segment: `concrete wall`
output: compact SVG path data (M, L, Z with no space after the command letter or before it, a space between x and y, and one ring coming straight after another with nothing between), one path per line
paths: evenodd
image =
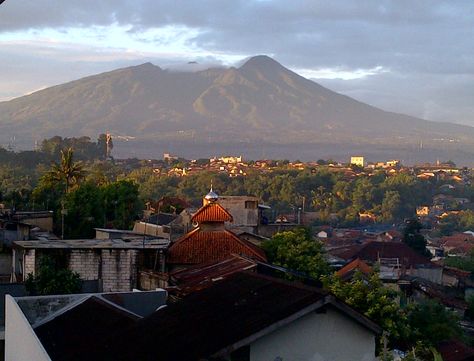
M375 335L334 308L328 307L325 313L317 313L313 312L261 338L250 345L250 361L266 361L271 360L294 361L375 361Z
M231 214L233 218L233 222L228 225L230 228L239 226L243 226L256 227L258 224L258 198L250 196L220 196L217 202L223 207ZM246 208L246 202L252 202L256 206L253 208Z
M96 280L100 278L99 273L99 268L101 260L100 254L101 250L94 251L92 250L79 250L71 250L69 261L69 269L79 274L81 279L86 280Z
M137 286L137 271L136 267L138 254L136 250L118 250L105 249L101 250L72 250L70 255L69 268L78 273L83 280L95 280L102 279L103 292L119 292L130 291Z
M15 300L10 296L6 294L5 305L6 312L5 333L5 360L10 361L51 361L51 360L46 351L37 337L34 331Z
M33 226L36 226L44 230L51 232L53 231L53 216L52 212L49 216L43 217L38 217L24 218L23 217L22 222Z
M136 287L137 281L137 256L138 252L135 250L102 250L102 270L103 292L116 292L129 291Z
M119 292L130 291L137 286L137 265L138 251L134 250L112 249L72 249L69 254L69 269L79 274L81 279L86 281L101 280L103 292ZM24 279L26 279L27 275L35 272L36 254L35 250L30 249L25 251L23 258L24 266ZM49 254L45 250L43 254Z
M145 234L151 236L159 237L169 239L171 230L169 229L172 227L166 226L156 225L151 223L143 222L136 222L134 225L133 231L137 233L140 233Z
M443 270L441 267L429 267L425 268L421 267L419 268L407 270L407 274L425 279L431 282L438 284L442 284L442 280Z
M23 275L25 281L29 273L35 274L36 264L36 253L34 249L27 249L24 254L23 257Z

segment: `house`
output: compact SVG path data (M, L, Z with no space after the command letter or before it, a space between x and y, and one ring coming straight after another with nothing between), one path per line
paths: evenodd
M151 238L142 236L138 237L106 239L63 240L21 241L14 242L12 258L13 269L12 278L20 282L24 282L29 274L36 274L41 257L46 256L54 257L57 263L79 274L82 280L97 282L97 288L109 292L115 292L130 291L138 286L138 268L153 268L154 263L160 266L164 263L163 255L169 245L169 241L165 239Z
M429 206L418 206L416 209L416 215L419 217L424 217L429 215L430 211L430 210Z
M316 235L316 237L321 238L326 238L324 239L328 238L329 234L329 232L324 230L319 231Z
M169 270L174 270L178 268L184 268L199 264L219 261L227 258L232 254L238 254L247 256L262 261L266 261L266 257L263 250L248 241L240 239L233 231L226 229L225 223L233 222L233 216L218 202L219 196L211 190L205 197L203 206L192 216L191 221L197 226L193 230L187 233L172 244L167 253L166 262Z
M361 223L375 223L376 221L376 217L373 213L369 212L360 212L359 215L359 219Z
M6 296L5 360L20 361L33 360L38 361L61 360L87 360L86 354L88 350L100 348L103 340L118 330L131 326L138 320L150 315L158 308L166 304L167 295L164 290L149 292L137 292L86 294L21 297Z
M356 245L328 251L333 255L346 260L346 262L350 262L358 258L370 265L380 265L380 275L382 279L392 280L397 279L403 275L408 275L415 276L429 280L436 283L441 284L442 280L442 267L433 263L427 258L417 253L411 248L403 242L386 242L373 241L360 245Z
M455 233L450 236L444 236L440 238L439 244L442 249L446 255L450 254L451 255L456 255L463 256L469 254L474 248L474 236L464 233Z
M365 164L363 156L351 156L350 160L350 164L353 165L355 165L363 168Z
M373 272L373 268L368 265L367 263L363 261L358 258L357 258L352 261L336 272L336 275L340 277L343 280L348 280L352 279L352 278L356 272L361 272L364 276L368 276Z
M228 228L240 231L245 231L255 233L257 232L257 228L260 223L260 215L259 198L252 196L218 196L217 202L231 214L233 218L233 221L227 225Z
M364 361L375 360L376 337L381 333L380 327L333 296L318 289L248 272L240 272L207 288L171 302L151 313L142 315L136 310L132 311L123 304L114 305L115 297L104 298L92 296L80 302L74 300L61 309L48 315L38 322L25 314L24 299L7 298L6 348L9 361L26 360L117 360L192 361L216 359L249 361L268 360L287 360L318 361L328 360L349 361L359 360ZM14 349L21 344L21 348L16 355ZM42 304L47 308L48 300L43 300Z

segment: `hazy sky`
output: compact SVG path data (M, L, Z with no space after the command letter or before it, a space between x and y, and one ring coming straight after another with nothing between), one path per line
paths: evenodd
M162 67L182 66L189 61L196 61L205 66L209 64L233 65L247 57L259 54L272 56L283 65L334 90L381 108L434 120L450 121L474 125L474 1L382 0L306 0L186 0L6 0L0 7L0 100L5 100L46 87L119 67L150 61Z

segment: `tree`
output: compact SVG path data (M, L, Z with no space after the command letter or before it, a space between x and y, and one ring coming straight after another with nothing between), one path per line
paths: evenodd
M68 211L65 224L67 225L65 233L68 238L93 238L95 235L94 227L104 226L104 208L103 195L100 187L92 182L85 182L66 195L65 200L65 207Z
M424 256L429 256L430 254L426 247L426 241L424 237L420 232L422 225L417 219L407 220L406 226L404 231L403 242L405 243L414 250L418 253Z
M64 184L65 188L65 193L68 193L73 185L77 184L84 176L83 170L83 166L81 162L74 162L74 153L72 148L68 148L60 152L61 156L60 163L53 163L52 167L45 175L51 182L55 182L60 184Z
M382 218L385 222L392 222L399 218L400 204L401 204L400 199L400 194L396 191L386 191L383 200L381 208Z
M282 232L276 234L268 241L264 242L263 247L266 253L269 262L289 269L294 271L301 272L315 279L320 279L322 275L327 275L331 271L326 260L321 242L312 239L309 230L304 228L298 228L294 230Z
M456 338L460 338L462 335L462 331L459 325L459 317L453 312L448 310L441 304L432 300L427 300L422 303L415 305L408 314L408 323L412 332L412 339L421 341L430 346L435 346L441 341Z
M36 275L28 274L25 284L26 289L30 295L68 294L81 292L81 282L79 274L60 266L54 258L50 256L44 256L40 258L38 270Z
M325 277L324 280L325 285L334 295L371 319L379 325L385 330L389 332L391 344L393 344L407 339L409 335L409 330L407 326L407 317L395 300L397 295L394 291L384 287L377 272L372 273L368 278L364 277L361 272L356 272L353 278L350 282L344 282L338 276Z
M137 218L137 214L140 206L138 195L138 185L129 180L122 180L105 185L101 189L106 215L106 220L112 220L112 226L121 229L127 229L131 228L133 221Z

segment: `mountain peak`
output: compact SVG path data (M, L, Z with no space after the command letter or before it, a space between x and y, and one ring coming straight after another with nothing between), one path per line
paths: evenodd
M132 67L136 69L149 70L163 70L160 67L155 65L150 62L148 62Z
M256 68L265 67L265 68L272 67L283 67L283 66L272 58L266 55L258 55L250 58L239 68L242 69L252 67L258 67Z

